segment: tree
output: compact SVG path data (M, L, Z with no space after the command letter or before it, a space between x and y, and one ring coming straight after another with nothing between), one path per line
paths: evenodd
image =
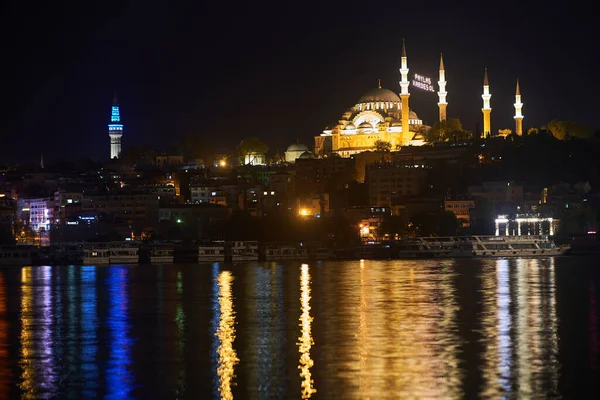
M411 222L417 236L456 236L459 225L457 218L453 212L444 210L436 212L422 212L414 214L411 218Z
M148 146L131 146L127 147L121 152L120 157L121 161L129 165L150 165L155 163L156 152Z
M209 143L201 136L195 133L189 133L180 139L176 147L169 149L169 153L175 153L183 156L185 160L200 159L204 160L206 165L211 164L213 160L210 158L214 157L215 150L213 145Z
M407 235L408 231L408 226L406 222L402 217L389 215L384 218L380 225L378 229L380 237L384 237L386 234L391 239L399 238Z
M256 137L252 137L243 139L237 147L236 150L237 155L244 161L244 158L249 155L265 155L268 151L268 146Z
M499 136L505 137L509 136L512 132L512 130L510 129L499 129L498 132Z
M451 118L444 121L439 121L435 123L433 127L424 135L429 142L434 143L467 138L470 135L465 131L463 129L460 120Z
M389 153L391 150L392 146L390 142L381 140L377 140L374 144L377 152L385 153Z
M594 137L594 130L586 126L570 121L562 121L554 119L541 128L551 132L554 137L560 140L564 140L571 137L574 137L582 139L588 139Z

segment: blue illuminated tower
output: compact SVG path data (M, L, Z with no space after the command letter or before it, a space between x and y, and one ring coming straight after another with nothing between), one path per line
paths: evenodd
M110 141L110 159L119 158L121 151L121 138L123 134L123 124L121 124L120 115L120 111L117 97L115 92L111 113L110 123L108 124Z

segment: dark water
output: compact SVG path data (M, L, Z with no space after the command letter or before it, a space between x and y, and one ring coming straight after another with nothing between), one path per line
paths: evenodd
M0 398L233 398L237 399L320 398L349 399L542 397L547 398L599 398L600 378L600 258L558 258L550 259L426 261L367 261L292 263L85 267L33 267L0 269Z

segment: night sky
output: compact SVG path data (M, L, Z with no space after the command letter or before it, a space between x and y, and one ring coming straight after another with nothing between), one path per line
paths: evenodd
M416 72L437 79L440 51L444 54L448 96L448 118L459 118L467 130L481 126L483 68L488 68L492 111L492 130L514 127L514 95L516 78L520 79L525 129L541 126L553 118L571 120L600 129L597 79L598 31L595 14L574 2L532 4L501 2L502 6L455 6L456 2L346 2L342 3L282 2L210 2L107 1L75 7L52 2L42 6L13 1L12 9L1 18L5 37L12 39L3 62L17 70L8 87L15 87L14 108L2 132L0 162L37 161L43 152L45 160L87 157L100 161L109 159L108 124L113 91L117 89L124 126L123 146L148 144L162 151L185 134L192 133L205 138L213 146L233 149L244 137L257 136L273 149L283 151L297 139L312 148L314 136L339 119L344 110L381 79L382 86L399 93L401 43L405 37L410 75ZM427 125L437 120L437 95L411 88L410 106Z

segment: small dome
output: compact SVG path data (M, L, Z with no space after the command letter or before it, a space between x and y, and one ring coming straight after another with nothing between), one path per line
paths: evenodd
M306 151L300 155L299 158L300 159L310 159L314 158L311 152L310 151Z
M373 129L373 127L369 122L365 121L358 125L358 129Z
M363 94L358 101L358 103L386 102L401 102L399 96L390 90L379 87L370 90Z
M344 129L347 130L352 130L356 129L355 125L351 123L347 124L349 125L346 125Z
M417 120L419 119L417 115L414 111L410 110L409 113L409 119L413 120Z
M303 144L299 143L295 143L291 145L287 148L288 153L289 152L304 152L309 150L307 146Z

